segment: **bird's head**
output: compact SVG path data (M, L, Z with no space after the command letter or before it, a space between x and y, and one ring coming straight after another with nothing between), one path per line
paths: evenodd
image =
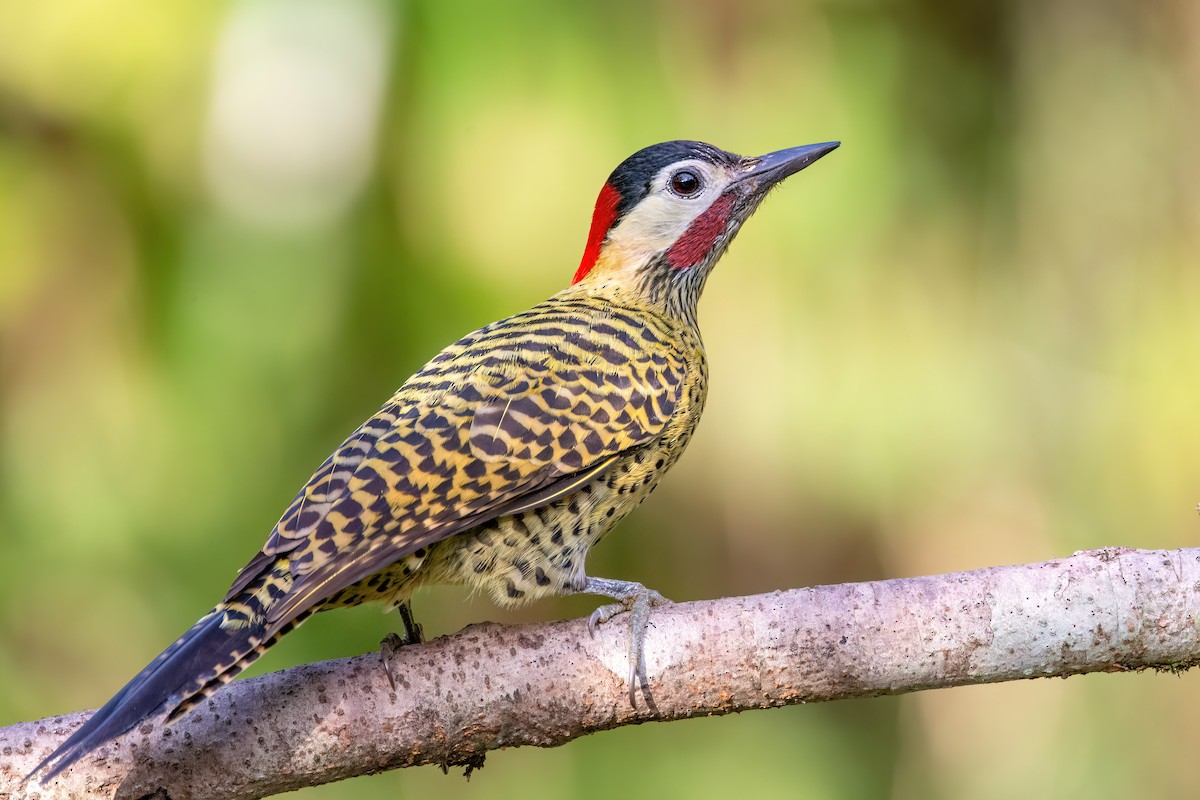
M630 156L615 169L599 193L584 254L572 285L580 290L608 293L664 304L677 313L692 314L706 277L742 225L773 186L835 149L840 143L830 142L781 150L756 157L742 157L698 141L671 141L650 146Z

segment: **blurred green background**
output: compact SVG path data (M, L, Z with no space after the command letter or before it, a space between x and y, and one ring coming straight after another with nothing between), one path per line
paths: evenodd
M699 138L745 154L836 138L844 147L773 194L714 274L701 308L713 379L706 417L689 452L650 502L591 556L590 573L639 580L678 600L1032 562L1104 545L1171 548L1197 544L1200 456L1200 3L1099 0L1040 2L685 0L591 4L338 0L0 1L0 687L0 725L98 705L216 600L316 464L435 350L472 328L541 300L571 278L601 181L630 151L667 138ZM486 797L759 796L942 798L1200 796L1198 677L1141 674L1024 682L623 729L554 749L495 752L470 783L425 767L300 792L302 798ZM368 651L397 621L363 608L314 620L265 658L254 671ZM591 600L549 601L512 614L446 589L417 596L416 611L432 636L480 619L538 620L586 613Z

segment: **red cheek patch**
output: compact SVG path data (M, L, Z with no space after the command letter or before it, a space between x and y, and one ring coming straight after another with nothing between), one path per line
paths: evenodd
M620 193L607 182L601 190L596 202L587 242L579 267L571 283L577 283L585 277L595 265L604 239L615 219L618 205L621 198Z
M695 219L684 233L668 250L666 256L669 266L675 269L686 269L698 263L709 253L719 236L725 231L734 206L734 197L732 193L727 193L720 196L702 213Z

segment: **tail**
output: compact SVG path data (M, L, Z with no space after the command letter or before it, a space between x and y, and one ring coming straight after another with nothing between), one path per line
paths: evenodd
M167 723L177 719L230 681L278 640L307 617L305 613L264 638L265 632L260 595L253 593L257 586L252 586L232 603L222 603L207 614L147 666L32 771L25 777L26 781L42 772L40 780L44 783L90 753L162 710L168 711ZM242 616L252 609L259 612Z

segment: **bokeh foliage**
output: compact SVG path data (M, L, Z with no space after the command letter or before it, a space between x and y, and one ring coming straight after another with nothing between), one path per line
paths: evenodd
M176 1L0 0L0 686L0 724L97 705L218 598L300 484L330 449L435 349L474 327L542 299L572 275L600 181L629 151L666 138L700 138L746 154L838 137L845 147L773 194L713 277L701 310L714 376L706 418L690 451L652 500L590 558L591 573L641 580L678 600L1034 561L1102 545L1174 548L1196 543L1200 490L1200 6L1185 0L1036 2L683 0L592 4L337 0ZM1142 674L991 686L621 730L548 751L496 752L469 785L430 767L304 791L307 798L419 796L793 796L828 797L1197 796L1200 774L1190 768L1200 706L1197 678ZM367 609L315 620L261 662L257 670L365 651L396 623ZM463 593L440 589L417 597L417 612L433 635L479 619L534 620L586 612L581 598L505 614Z

